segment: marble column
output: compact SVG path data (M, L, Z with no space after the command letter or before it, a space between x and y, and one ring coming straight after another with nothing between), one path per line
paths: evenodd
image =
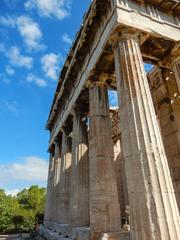
M56 204L57 196L57 173L59 165L59 149L58 149L59 147L57 142L55 142L54 158L53 165L53 169L51 179L51 198L50 196L51 200L51 222L55 223L57 218L57 210L56 212L57 206L57 202Z
M174 74L176 80L177 86L179 90L179 94L180 92L180 57L173 63L173 67L172 65Z
M50 175L49 184L50 192L48 201L49 203L49 221L52 223L55 221L54 216L54 210L55 194L54 178L55 174L55 146L53 146L53 155L50 166ZM51 224L50 228L51 226L51 229L53 224Z
M59 196L59 190L60 178L60 174L61 158L61 140L59 136L56 140L55 145L55 157L54 155L55 161L55 169L54 184L55 188L54 197L54 206L51 207L54 207L54 212L55 222L57 222L59 217L58 215L59 201L60 201Z
M71 149L72 141L71 137L69 137L66 131L67 130L64 130L62 136L62 143L61 156L60 173L60 177L58 191L57 195L59 200L59 206L57 211L58 219L58 223L64 224L68 224L69 222L69 191L70 181L71 161L71 156L72 158Z
M180 58L179 56L179 60L175 63L173 68L174 72L174 79L177 85L177 87L172 85L173 92L174 94L172 100L173 98L173 101L171 105L172 106L175 125L176 131L176 147L177 147L175 150L176 150L176 159L174 159L174 179L176 187L176 194L179 210L180 213ZM173 151L174 149L172 149L171 147L171 151ZM175 141L175 139L172 140ZM174 154L175 156L175 153Z
M130 211L132 238L138 240L178 240L180 235L180 230L179 215L173 187L172 182L160 132L156 118L150 91L145 71L138 41L136 37L132 35L124 34L118 43L115 48L115 61L117 80L117 87L119 95L121 117L120 122L123 150L125 161L126 178L127 182L130 207Z
M168 161L170 170L175 192L177 202L179 209L180 213L180 93L178 89L177 81L178 79L169 66L169 69L162 68L160 69L156 68L154 71L156 80L156 85L157 86L153 87L154 81L153 73L149 75L151 87L151 91L153 98L154 104L156 108L157 115L159 122L163 140L166 154ZM157 71L159 78L157 82Z
M70 202L71 222L71 226L76 227L89 226L89 167L88 144L88 139L87 126L86 122L82 120L83 114L78 110L74 110L73 123L72 147L72 160L71 183L71 191Z
M51 183L53 168L54 154L52 150L50 152L49 163L48 178L47 186L46 201L45 213L44 218L44 224L47 228L48 226L49 221L50 223L50 219L51 203L51 189L52 191L51 187Z
M114 159L116 175L116 178L118 190L118 194L120 206L121 216L122 222L123 224L127 223L126 211L125 211L127 206L129 205L128 202L127 190L127 186L125 177L124 160L121 145L120 139L117 139L115 143L114 144ZM118 125L119 127L119 124Z
M91 85L89 92L90 92L90 121L89 144L89 150L90 172L90 226L92 233L92 238L97 239L101 233L112 233L120 231L121 227L120 209L118 197L116 178L114 164L114 158L111 125L109 114L109 110L107 90L107 86L102 82L96 82Z

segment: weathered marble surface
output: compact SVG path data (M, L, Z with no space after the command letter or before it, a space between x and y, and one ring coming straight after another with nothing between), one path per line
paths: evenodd
M124 34L118 43L115 52L115 58L117 78L117 86L121 105L120 110L121 117L120 122L123 150L125 161L125 168L128 190L130 209L132 239L145 240L150 240L154 239L163 240L178 240L180 235L180 229L179 214L172 182L159 128L154 109L151 95L143 63L138 41L135 35Z
M79 110L74 111L73 122L72 145L72 162L71 166L70 187L70 211L71 215L70 218L70 222L71 226L75 227L89 226L89 165L88 142L88 138L87 125L85 121L83 121L83 114Z
M115 171L114 164L113 144L111 136L111 124L109 114L109 110L107 92L107 86L102 83L94 83L90 88L90 121L89 144L90 177L90 227L92 234L96 234L98 235L103 232L119 232L121 228L120 208L119 204Z
M69 221L70 217L69 212L70 186L70 180L71 166L72 154L72 150L71 145L72 147L72 141L71 136L70 138L64 130L62 137L62 143L61 158L60 173L60 177L58 189L58 193L57 191L59 201L59 205L57 209L57 222L61 224L69 224Z
M180 89L178 89L178 81L180 81L180 68L178 68L178 63L180 67L180 60L175 62L177 71L173 71L174 68L165 69L157 67L152 70L148 75L149 82L152 95L153 101L157 116L160 128L167 157L171 175L173 183L176 196L177 203L180 211ZM179 71L179 77L178 74L178 69Z

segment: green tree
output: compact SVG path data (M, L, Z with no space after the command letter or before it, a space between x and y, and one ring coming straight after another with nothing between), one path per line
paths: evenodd
M45 190L44 188L40 188L37 186L33 186L29 188L28 203L30 207L30 209L34 210L35 213L40 213L44 211L45 199Z
M12 222L14 223L15 229L19 230L22 223L23 223L24 219L25 218L21 215L14 215L12 218Z
M19 203L22 208L29 208L28 202L28 198L29 190L27 189L23 189L22 191L17 194L17 198Z
M29 188L30 189L25 189L18 193L17 198L21 208L27 209L31 209L32 210L36 213L43 213L44 211L45 205L46 189L44 188L39 188L38 186L34 185Z
M12 217L15 213L18 208L18 204L17 199L6 195L4 190L0 189L0 232L6 231L12 227Z
M5 193L6 192L2 189L0 189L0 199L6 196Z
M25 189L18 193L17 197L7 196L6 195L4 190L0 189L0 232L18 231L25 232L29 232L34 230L36 224L38 219L40 219L41 223L43 220L43 216L45 205L46 188L40 188L37 186L32 186L28 189Z
M15 228L17 232L32 232L35 228L36 223L35 220L35 215L33 211L28 209L19 209L19 212L18 210L17 215L13 216L12 221L14 224Z

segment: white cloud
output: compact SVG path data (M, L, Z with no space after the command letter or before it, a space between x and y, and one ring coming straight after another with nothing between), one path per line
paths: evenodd
M14 28L16 25L16 19L13 17L8 15L8 16L5 17L3 16L0 17L0 24L5 26Z
M6 67L6 73L10 76L14 75L15 73L14 69L10 66L8 64Z
M48 54L44 55L41 59L42 68L46 75L48 77L54 80L57 80L58 75L60 66L59 65L61 61L62 63L62 59L63 60L61 55L57 55L53 53Z
M6 109L7 110L13 113L17 113L19 111L18 106L16 101L1 100L0 104L0 108Z
M25 7L28 11L28 9L33 9L33 8L37 9L40 16L49 17L53 17L57 18L61 20L70 15L70 12L72 0L29 0L25 3Z
M23 55L21 53L19 48L15 46L13 46L9 48L4 44L0 43L0 52L4 54L9 60L9 63L15 67L24 67L28 69L32 68L33 62L33 58L29 56ZM11 66L7 66L6 69L6 73L8 73L8 75L12 75L14 74L13 69Z
M31 69L33 64L33 58L28 56L25 56L20 53L20 49L17 47L11 47L9 52L7 53L7 57L8 57L11 64L16 67L24 67L28 69Z
M0 170L1 174L0 177L0 181L6 182L18 180L29 181L35 181L33 182L40 181L45 181L47 180L48 166L48 162L45 160L35 156L29 156L23 158L23 162L21 163L17 163L17 162L10 164L3 165L2 163L0 166Z
M31 73L29 73L27 77L26 81L30 83L35 83L37 86L42 87L46 87L47 85L46 81L43 79L42 79Z
M62 39L66 44L71 45L72 44L72 40L71 39L67 33L64 33L62 37Z
M17 27L21 35L22 36L25 43L30 49L43 49L44 47L44 46L42 43L41 45L42 33L40 29L39 25L30 18L26 16L22 16L17 18Z
M17 194L21 191L18 189L15 189L11 190L6 190L5 193L7 196L13 196L13 197L17 196Z
M16 28L19 32L24 42L30 50L35 49L35 50L44 49L45 47L45 45L41 43L43 34L42 33L38 23L34 21L33 20L33 19L27 16L24 16L14 17L7 15L9 16L1 16L0 19L0 24L7 27Z

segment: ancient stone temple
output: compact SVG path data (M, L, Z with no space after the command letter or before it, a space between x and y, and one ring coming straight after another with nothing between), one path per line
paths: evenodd
M139 240L180 240L180 76L180 0L94 0L84 17L82 25L70 50L59 77L58 84L46 127L50 132L49 150L50 154L47 196L44 225L41 229L41 234L47 239L96 240L100 239ZM108 99L108 93L110 89L116 90L118 94L119 109L110 109ZM150 72L146 73L144 63L148 63L154 66Z

